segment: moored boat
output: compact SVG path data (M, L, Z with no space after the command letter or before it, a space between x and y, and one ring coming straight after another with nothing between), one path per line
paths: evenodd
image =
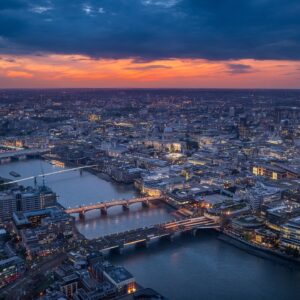
M18 173L14 171L11 171L9 174L14 177L19 177L22 176Z

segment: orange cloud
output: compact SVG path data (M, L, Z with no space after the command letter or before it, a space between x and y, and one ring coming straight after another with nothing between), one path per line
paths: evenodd
M232 88L300 88L300 62L267 60L261 61L249 59L226 61L209 61L201 59L176 59L160 60L149 62L137 62L131 59L93 59L80 55L55 55L33 56L13 56L5 55L0 61L0 88L11 87L152 87L179 87L196 88L209 87ZM16 82L14 78L20 78Z
M17 77L22 78L32 78L33 76L33 75L27 72L23 71L16 71L10 70L12 71L7 71L6 73L6 77L13 78Z

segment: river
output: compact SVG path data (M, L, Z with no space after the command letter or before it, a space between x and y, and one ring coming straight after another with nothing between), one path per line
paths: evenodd
M65 207L75 207L82 204L90 204L98 202L132 198L137 196L135 188L131 185L123 185L104 180L86 171L81 173L77 170L44 177L45 179L45 184L50 187L57 193L59 202ZM93 238L104 235L117 232L164 222L176 218L170 213L170 209L163 204L159 204L149 209L143 208L141 204L132 204L129 212L124 212L122 207L115 207L108 209L108 216L100 216L100 210L87 212L84 221L80 220L77 215L76 224L79 231L88 238ZM28 160L26 161L21 161L0 165L0 176L16 180L45 173L55 172L61 170L62 168L51 164L42 160ZM34 179L25 181L19 183L25 186L34 185ZM15 171L22 176L18 178L12 177L8 172ZM38 177L38 184L42 184L42 178Z
M172 243L168 242L162 242L151 245L146 249L129 250L118 256L111 256L111 260L127 267L141 284L155 289L170 299L176 300L193 299L215 300L220 299L229 300L273 300L300 299L300 271L253 255L218 240L216 234L203 232L196 237L187 236L175 239ZM59 202L66 207L115 199L124 199L136 196L136 192L132 186L115 184L97 177L87 172L71 171L64 173L46 177L46 185L50 186L59 196ZM89 212L83 222L77 219L76 223L78 228L87 238L91 238L115 232L167 221L175 218L169 208L164 205L159 205L148 209L142 208L139 203L130 207L130 212L123 212L122 208L111 208L106 217L101 217L99 211ZM0 165L0 176L12 178L8 172L13 171L20 173L24 177L61 170L61 168L40 160L29 160ZM33 180L23 182L23 185L33 185Z

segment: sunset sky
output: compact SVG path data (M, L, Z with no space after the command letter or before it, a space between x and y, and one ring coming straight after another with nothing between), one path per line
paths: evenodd
M0 0L0 88L87 87L190 87L251 88L300 88L300 1L294 0L128 0Z

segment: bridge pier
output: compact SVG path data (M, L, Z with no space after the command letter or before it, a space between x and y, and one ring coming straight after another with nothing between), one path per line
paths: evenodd
M100 211L101 215L106 216L107 214L107 207L104 207L100 209Z
M83 211L79 213L79 218L80 220L84 220L85 218L85 212Z
M192 234L194 237L194 229L185 229L181 231L177 234L183 236L188 236Z
M170 234L162 236L158 239L161 241L168 241L172 242L174 239L173 233L172 235L170 232Z
M123 211L129 211L129 205L128 204L124 204L123 206L122 204Z
M149 208L149 201L144 201L146 202L142 202L142 207L147 208Z
M135 244L135 248L148 248L148 242L146 239L145 241L139 242L138 242Z
M192 230L192 234L194 237L197 236L197 233L199 229L197 228L196 228Z
M120 246L116 247L112 249L109 250L110 254L122 254L123 250L123 246Z

